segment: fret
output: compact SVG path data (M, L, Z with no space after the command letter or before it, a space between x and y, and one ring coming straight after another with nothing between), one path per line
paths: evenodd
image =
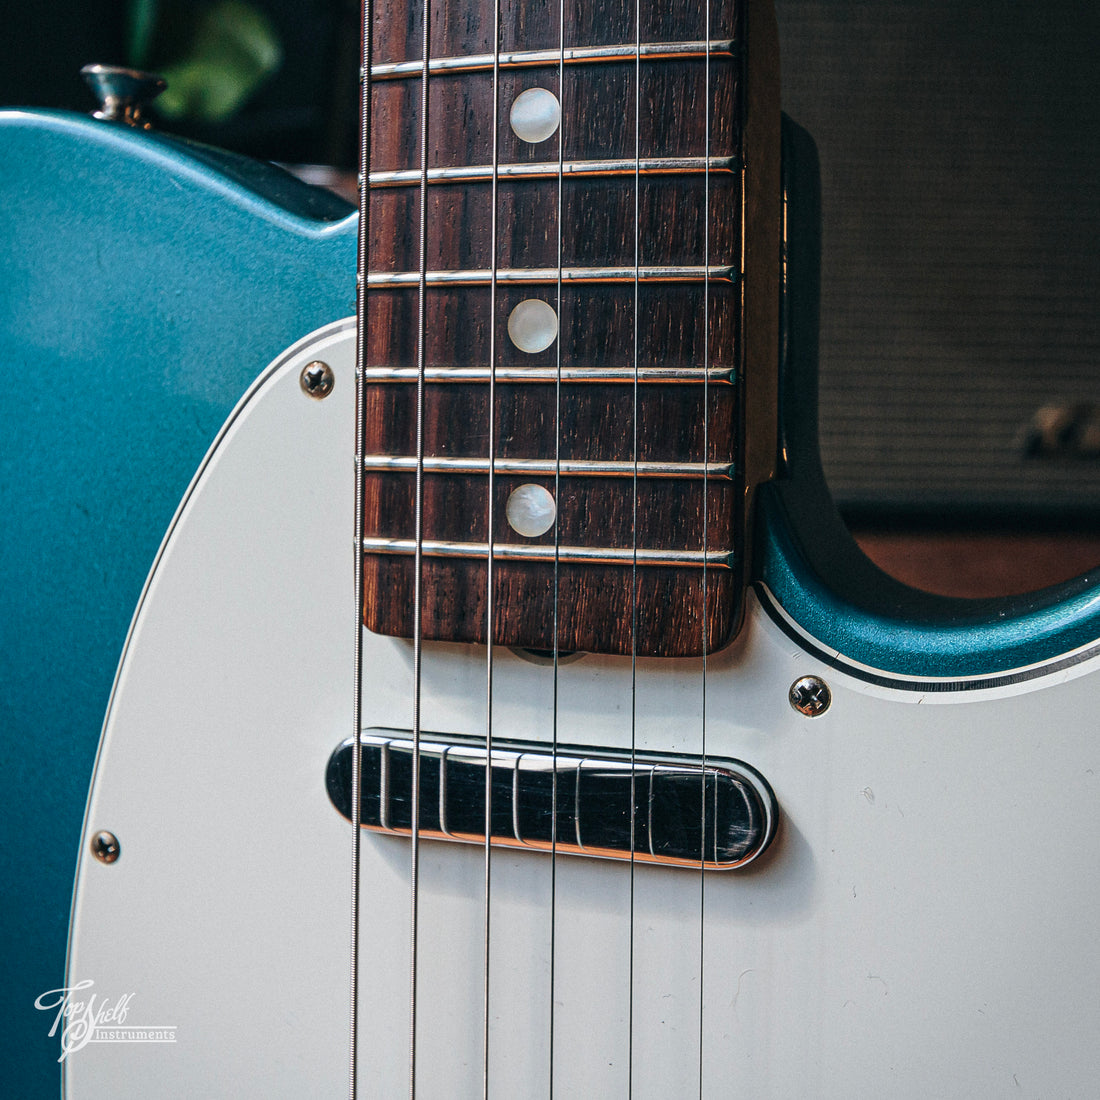
M595 160L571 160L563 162L526 162L497 165L496 174L497 179L556 179L559 175L563 177L697 175L709 172L716 174L732 174L740 169L738 158L726 156L705 157L660 157L637 160L626 158ZM425 176L428 184L449 184L491 181L494 175L493 165L470 165L429 169ZM420 186L422 177L418 169L373 172L370 176L371 188Z
M640 48L634 43L586 47L570 47L563 50L551 49L501 52L497 55L499 68L505 70L557 65L561 61L565 66L633 61L638 58L649 61L697 59L708 57L729 59L734 56L736 45L733 39L717 39L710 42L698 41L655 43L642 43ZM494 68L494 56L491 52L475 55L434 58L429 60L429 75L444 73L456 74L489 71ZM423 76L423 60L413 60L376 64L371 69L372 80L384 80L416 78Z
M416 287L423 278L427 286L481 286L493 283L520 285L555 285L560 281L566 284L641 283L702 283L706 282L731 283L738 279L737 269L730 265L662 265L658 266L626 267L507 268L446 271L429 271L423 274L415 271L393 272L371 271L368 276L368 286L380 288Z
M425 381L432 383L485 383L493 376L498 382L544 384L560 381L570 383L592 383L633 384L636 378L639 383L701 384L707 381L727 386L734 382L735 370L728 366L717 366L705 369L700 367L639 367L636 372L632 367L573 366L562 366L559 374L557 367L523 367L501 366L492 371L487 367L465 366L427 367L424 373ZM363 375L365 382L410 383L418 379L417 367L387 367L375 366L365 368Z
M643 61L639 73L632 61L589 67L534 69L499 73L499 101L494 97L492 73L440 74L428 82L429 168L490 164L495 141L499 163L537 162L555 158L558 138L551 135L545 143L525 141L511 128L510 106L522 92L539 86L557 97L563 110L560 129L565 161L673 157L739 156L743 89L735 63L719 58L707 65L701 58L666 62ZM421 120L421 81L381 81L373 87L374 112L387 123L375 128L371 171L419 169L418 137ZM714 122L708 140L697 120L707 102ZM635 100L641 117L641 126L635 135Z
M624 242L615 227L627 221L633 225L636 203L638 208L640 260L643 267L671 265L731 265L739 259L740 246L734 231L715 227L741 200L739 173L714 171L709 178L709 193L704 195L703 172L678 172L644 175L637 182L631 172L615 175L564 175L560 180L540 175L534 176L502 174L496 187L498 222L504 232L498 234L497 261L500 268L558 268L558 224L561 230L561 265L565 268L598 266L632 269L636 256L633 241ZM425 199L428 230L426 264L428 271L484 269L491 267L492 241L487 229L476 220L489 201L489 179L466 182L440 178L430 182ZM411 181L389 187L372 187L370 195L374 271L398 272L419 269L419 247L401 234L411 208L419 217L420 186ZM563 214L558 215L559 181Z
M697 656L703 649L712 650L728 639L736 621L740 566L710 569L704 594L701 590L700 568L631 567L630 563L603 564L495 559L493 573L494 608L491 628L487 616L488 569L486 560L427 556L421 560L421 586L435 597L422 605L423 639L498 644L540 650L580 651L594 653L648 656ZM379 633L410 637L412 629L412 596L417 579L413 554L367 554L368 569L364 593L365 626ZM633 624L629 609L635 605L647 611ZM734 529L733 544L742 536Z
M492 466L495 473L553 477L557 472L564 476L631 478L704 479L731 480L735 471L729 463L653 462L574 460L496 458ZM423 459L422 468L425 473L485 475L489 472L488 458L429 456ZM419 466L416 456L372 454L363 456L362 470L370 472L415 472Z
M555 386L524 386L498 380L492 411L500 441L495 458L550 458L558 454L563 460L633 461L635 455L623 422L631 426L636 412L639 428L637 458L640 462L735 463L735 457L723 439L738 426L734 387L659 385L641 387L635 404L633 387L621 385L562 385L560 394ZM484 437L490 411L486 385L445 385L425 387L424 455L488 458ZM387 425L386 437L370 445L366 453L405 456L416 454L416 391L413 385L368 385L367 402L369 415ZM647 485L673 491L672 500L683 506L685 493L701 490L701 481L677 483L653 478ZM407 521L396 514L371 534L411 534ZM580 478L573 487L578 491L607 493L611 487ZM713 532L724 529L722 517L713 516ZM562 541L589 541L582 533ZM703 422L710 428L704 441Z
M495 364L499 381L502 368L516 371L515 380L556 380L557 344L540 353L525 353L514 346L503 331L510 311L522 300L537 296L550 302L558 312L562 370L574 369L576 381L603 381L600 371L606 371L608 380L619 383L633 380L632 302L634 287L629 283L563 285L559 309L553 283L541 287L501 286L498 323L503 334ZM638 364L641 378L651 381L703 381L704 302L710 297L712 329L722 340L714 339L710 367L732 372L737 354L736 285L728 283L642 283ZM489 353L487 330L490 317L488 287L429 287L426 333L426 361L437 380L488 381ZM375 349L370 367L383 369L414 369L415 363L408 352L410 334L416 334L416 285L375 291ZM453 369L472 369L479 372L465 379L448 373ZM667 340L670 330L680 334L679 344ZM415 372L400 377L415 380Z
M430 57L438 58L517 52L545 51L556 58L561 47L563 29L565 49L612 48L629 48L637 41L654 45L702 42L706 39L737 39L734 49L740 52L745 35L739 6L732 0L716 0L709 4L679 0L637 7L635 0L602 0L597 4L570 4L565 11L564 28L559 24L560 10L556 2L508 3L501 8L499 44L493 45L493 8L482 3L471 6L464 0L433 0ZM380 0L375 10L375 47L372 63L397 62L422 56L421 0Z
M495 560L551 563L555 562L603 565L692 568L733 569L735 554L731 549L707 550L660 549L648 547L595 547L570 545L501 543L495 542L491 551ZM487 542L465 542L424 539L420 543L421 553L426 558L488 559L489 549ZM365 537L362 542L363 553L414 557L417 547L416 539Z
M562 368L578 368L577 381L601 381L599 374L589 374L590 367L607 370L613 383L632 382L634 365L634 286L629 282L596 284L562 284L560 306L554 283L535 286L498 286L497 381L502 369L515 370L517 382L531 376L554 381L559 345ZM676 374L648 375L650 381L704 381L703 365L732 372L738 361L738 284L714 281L708 283L640 283L637 367L643 372L654 369L689 372L677 379ZM442 287L427 288L425 336L426 365L430 371L474 368L480 372L465 381L487 381L489 362L490 287ZM405 378L416 381L413 338L417 331L417 286L373 289L370 369L414 368ZM544 352L527 353L516 348L506 334L506 319L517 304L530 297L543 297L559 315L559 339ZM710 354L706 363L705 303L709 297ZM383 444L370 448L376 452L392 449ZM440 382L456 377L438 374Z
M616 548L629 560L631 547L678 551L728 553L732 545L729 529L721 522L736 499L736 481L729 478L640 478L596 476L554 478L553 474L499 473L493 486L493 543L517 547L551 547L555 541L561 547ZM486 529L490 479L484 474L462 475L424 473L425 522L422 536L427 544L484 546L490 540ZM412 548L417 531L408 516L417 496L413 472L363 472L364 487L373 499L365 512L364 538L395 540ZM556 498L558 511L552 532L535 537L523 536L514 529L507 516L508 502L518 488L535 482ZM470 552L449 556L470 558ZM552 556L528 560L553 561Z

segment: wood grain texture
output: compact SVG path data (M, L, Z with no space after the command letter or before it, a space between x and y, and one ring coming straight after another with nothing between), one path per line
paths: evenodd
M498 285L494 302L489 287L428 288L422 317L416 288L371 290L367 297L366 367L416 368L420 346L427 367L727 367L732 381L695 384L573 384L497 382L492 403L486 383L428 383L422 410L425 456L478 457L506 457L730 463L738 478L701 481L563 477L557 487L558 523L544 536L525 540L504 521L507 496L519 484L533 482L555 491L554 478L497 475L492 481L494 543L727 551L738 559L744 546L741 471L741 209L742 54L723 58L568 65L501 71L496 113L491 73L441 74L430 78L427 118L422 117L420 77L374 82L371 171L419 169L420 128L426 123L429 168L483 165L501 163L613 158L732 156L736 170L694 174L566 178L501 181L497 190L495 256L490 183L440 184L428 187L422 255L419 186L375 188L370 195L370 271L460 270L570 266L729 265L736 271L730 281L564 285ZM422 626L424 638L643 655L695 655L724 645L738 618L742 569L660 568L493 561L493 630L487 624L488 569L485 560L423 559ZM478 543L489 540L490 477L432 473L423 479L423 538ZM364 621L372 631L412 635L413 559L372 553L365 560ZM415 456L418 411L414 383L383 381L366 385L365 452ZM493 11L484 1L430 0L434 57L492 52ZM415 475L389 472L364 474L366 536L414 538ZM633 0L566 5L566 45L633 43L635 36ZM556 2L504 3L500 36L504 50L559 48L559 11ZM376 62L420 59L423 9L416 1L378 8ZM521 142L509 125L509 107L519 92L536 86L550 90L562 101L561 134L540 143ZM647 6L640 32L642 42L692 41L706 38L705 9L689 0ZM559 317L559 339L533 355L517 349L506 333L511 309L529 297L550 303ZM716 0L709 37L741 41L741 12L734 0Z

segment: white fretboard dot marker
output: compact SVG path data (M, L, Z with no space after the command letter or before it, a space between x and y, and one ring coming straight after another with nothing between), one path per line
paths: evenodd
M509 337L515 346L524 352L533 353L541 352L553 344L558 334L558 318L556 312L547 302L537 299L529 299L520 302L512 311L508 319L507 328Z
M535 484L525 484L518 487L510 494L506 506L506 518L513 530L524 537L537 537L548 531L554 524L556 517L556 503L551 493L543 487Z
M521 93L513 102L510 112L510 123L513 130L520 139L533 144L547 139L557 131L560 122L561 110L559 101L553 93L543 88L531 88Z

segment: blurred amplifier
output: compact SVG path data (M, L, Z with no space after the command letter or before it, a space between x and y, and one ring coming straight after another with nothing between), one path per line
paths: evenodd
M1040 7L997 0L777 0L782 45L784 109L818 141L822 171L821 435L826 476L842 510L855 518L893 513L1035 521L1100 519L1100 52L1100 5L1082 0L1049 0Z

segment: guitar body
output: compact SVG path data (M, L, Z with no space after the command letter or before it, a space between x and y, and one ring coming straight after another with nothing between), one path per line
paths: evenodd
M1093 945L1100 859L1099 756L1091 720L1100 660L1088 647L1020 669L937 677L871 667L806 632L762 582L749 597L745 628L731 647L703 660L657 661L580 655L552 665L502 648L495 656L494 733L532 744L559 740L605 752L637 751L744 760L770 781L781 813L773 845L746 870L709 873L627 863L493 849L488 1011L488 1095L536 1097L556 1096L950 1097L1087 1094L1093 1085L1100 965ZM108 717L82 848L68 985L89 979L108 1002L131 993L124 1026L171 1028L174 1043L68 1042L66 1096L337 1096L345 1085L351 830L325 794L326 763L352 723L350 497L329 490L347 480L347 427L353 419L354 328L350 320L323 330L277 359L230 419L172 525L134 621ZM419 875L417 1095L444 1098L482 1095L485 849L423 840ZM362 834L360 1095L390 1097L407 1091L411 888L408 838ZM426 643L423 654L422 729L477 736L485 727L485 647ZM364 633L363 726L410 729L413 647L406 641ZM832 705L812 719L791 708L789 685L810 674L829 683ZM335 370L333 394L318 403L302 393L299 372L317 359ZM117 862L94 859L91 839L102 829L118 838ZM806 562L772 549L768 575L806 573Z
M6 900L0 908L0 933L9 948L1 987L9 1016L0 1041L5 1083L13 1096L54 1096L59 1088L58 1048L33 1000L63 982L74 863L88 783L119 652L156 548L201 457L247 386L281 348L353 307L347 281L354 266L355 221L349 207L268 168L180 142L58 112L0 112L0 247L4 284L0 329L7 383L0 401L4 440L0 452L0 728L4 746L0 791L7 843L0 857Z
M817 171L809 139L780 120L774 13L768 0L516 7L445 1L369 11L359 259L347 210L236 158L58 116L6 116L18 192L38 204L10 218L11 320L3 335L23 385L5 417L13 450L53 472L6 468L6 698L21 763L3 776L9 817L52 853L40 895L59 899L80 794L124 612L189 461L228 416L172 522L137 606L111 696L81 842L66 975L60 978L61 915L18 910L9 940L29 948L13 972L19 1022L61 1060L67 1097L324 1096L344 1093L351 1061L362 1097L610 1097L1083 1095L1094 1087L1100 820L1091 714L1100 668L1096 577L1015 601L964 603L915 594L876 572L847 539L825 491L816 451ZM341 778L358 753L362 789ZM33 533L49 551L26 565Z

